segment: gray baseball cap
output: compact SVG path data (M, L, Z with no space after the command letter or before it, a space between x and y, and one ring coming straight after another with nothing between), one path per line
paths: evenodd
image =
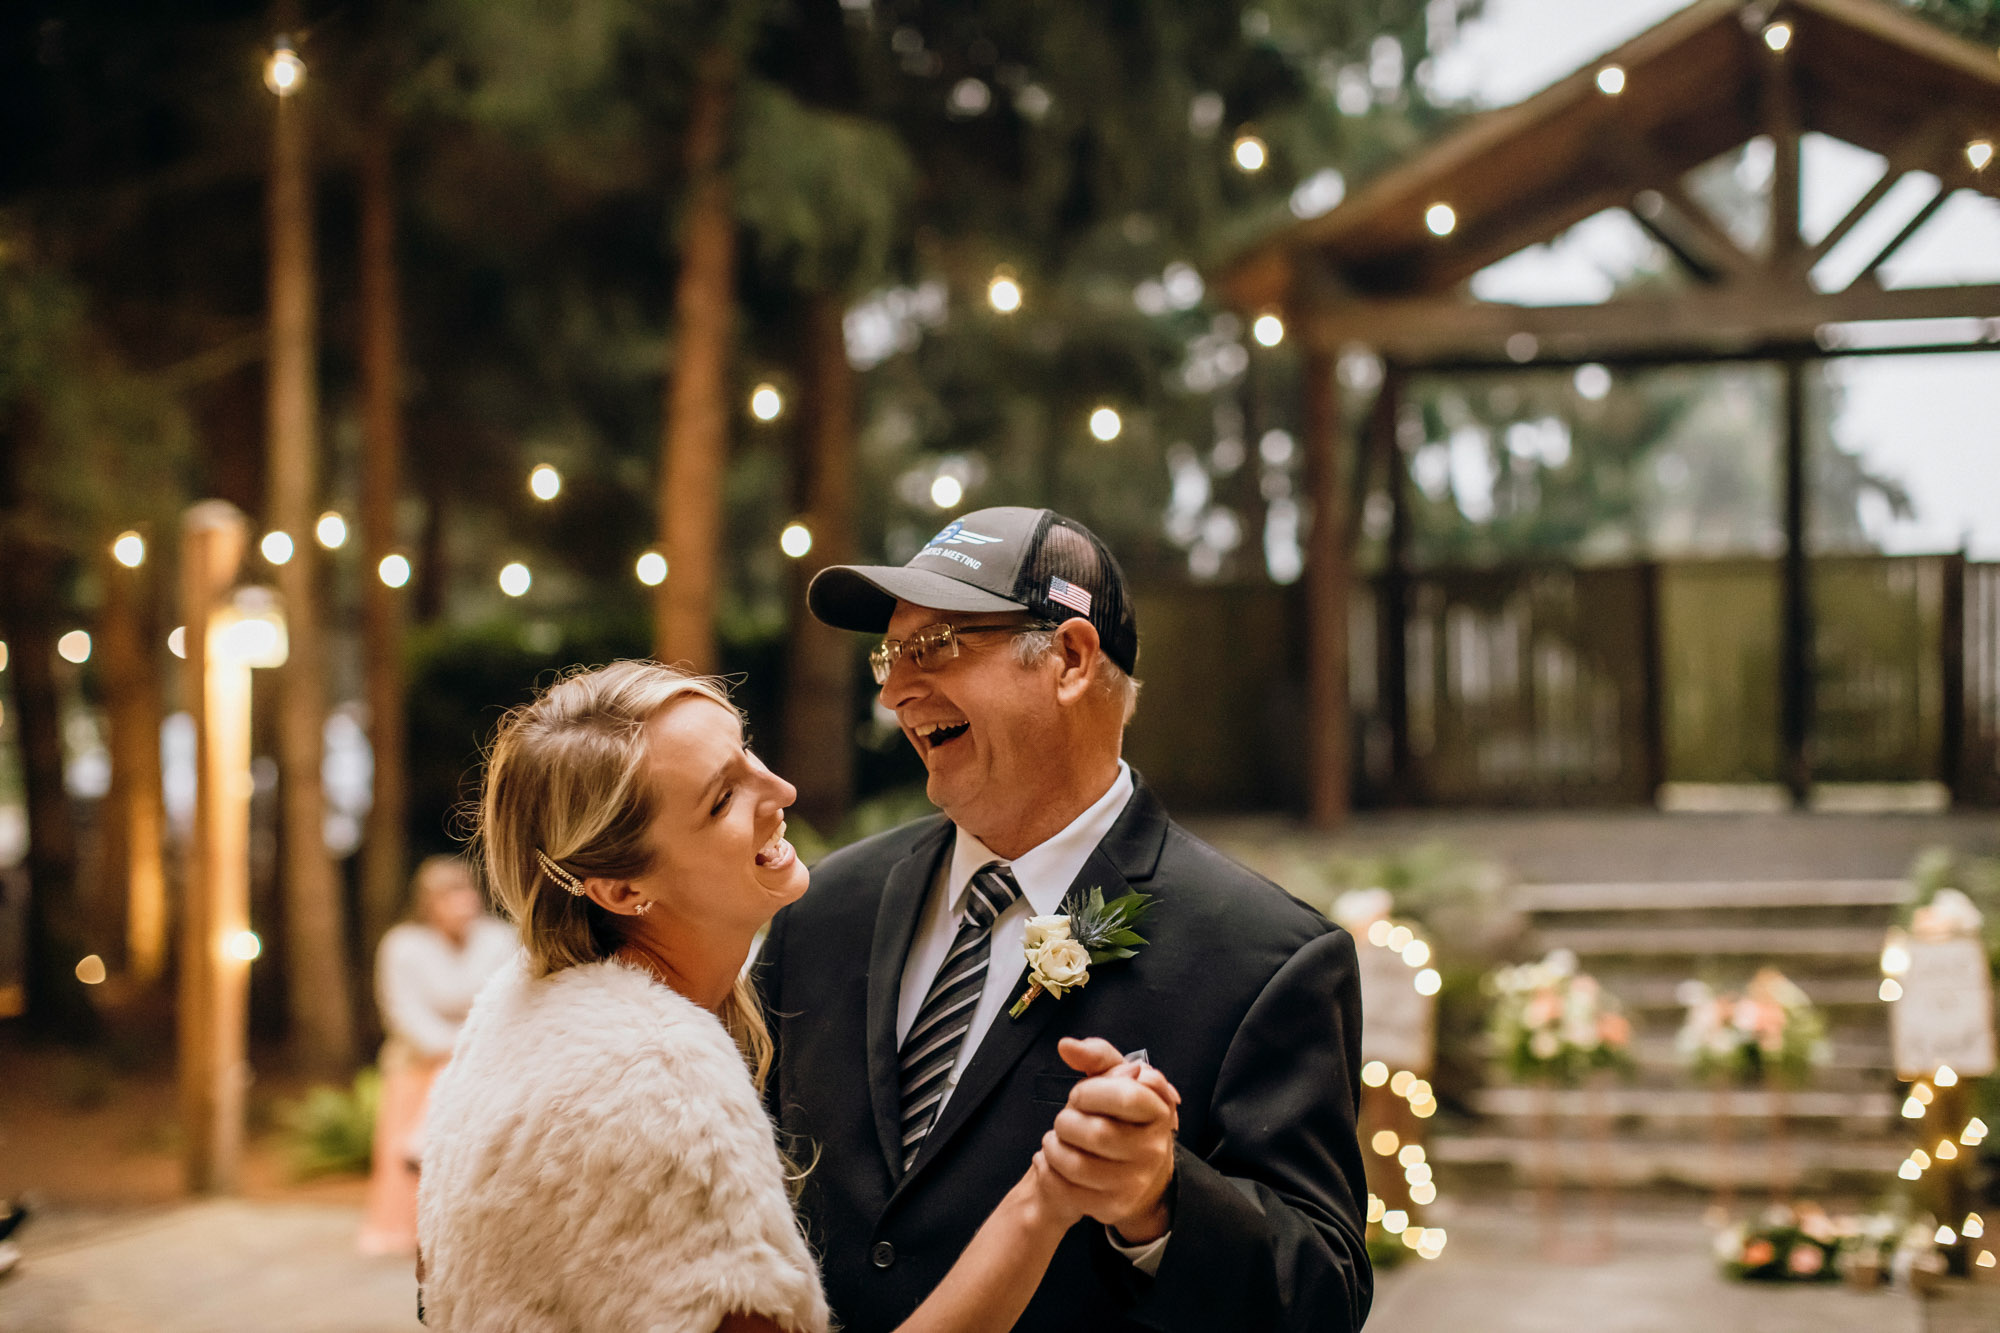
M1081 524L1047 509L1004 506L974 511L948 524L902 566L833 565L819 572L808 587L807 605L816 618L833 627L868 633L884 632L899 601L944 611L971 612L1025 611L1054 623L1080 617L1093 623L1107 656L1129 674L1135 670L1139 644L1135 613L1120 567L1104 544Z

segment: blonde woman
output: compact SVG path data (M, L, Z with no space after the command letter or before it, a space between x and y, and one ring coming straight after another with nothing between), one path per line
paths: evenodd
M741 973L756 931L808 888L808 873L785 838L784 811L797 794L749 751L739 716L717 683L652 663L623 662L565 679L504 720L487 766L480 818L485 869L496 897L518 928L525 956L482 993L433 1098L420 1190L422 1297L429 1325L437 1330L661 1330L670 1333L821 1333L829 1322L819 1277L792 1211L773 1130L758 1097L772 1050L757 1000ZM1066 1230L1090 1210L1091 1198L1058 1178L1038 1153L945 1280L901 1327L907 1333L981 1333L1012 1328ZM1156 1071L1119 1063L1103 1042L1077 1045L1077 1064L1140 1084L1152 1114L1171 1116L1176 1094Z
M409 1256L416 1250L417 1170L429 1092L481 987L516 953L514 932L488 914L470 867L458 856L432 856L414 874L410 918L386 931L377 952L376 987L378 1008L385 1031L367 1207L357 1245L363 1254Z

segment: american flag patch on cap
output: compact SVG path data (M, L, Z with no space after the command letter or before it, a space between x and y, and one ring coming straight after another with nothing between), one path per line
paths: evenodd
M1086 617L1090 615L1093 598L1088 591L1059 577L1051 577L1048 595L1049 600L1067 606Z

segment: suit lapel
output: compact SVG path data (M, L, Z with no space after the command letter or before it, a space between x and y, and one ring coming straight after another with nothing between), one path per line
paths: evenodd
M1018 1020L1010 1017L1005 1007L997 1014L897 1192L914 1180L947 1145L1074 998L1038 997ZM1102 843L1093 851L1065 894L1064 911L1071 911L1093 887L1100 887L1107 902L1130 890L1134 881L1149 881L1158 862L1167 827L1165 810L1135 776L1135 795ZM1114 963L1089 983L1092 988L1117 985L1118 967ZM1028 986L1025 961L1009 997L1008 1008Z
M937 829L923 836L910 853L890 871L878 907L868 966L866 1041L870 1095L879 1141L892 1181L902 1175L900 1120L900 1082L896 1028L903 970L927 895L935 879L940 858L950 843L952 824L940 819Z

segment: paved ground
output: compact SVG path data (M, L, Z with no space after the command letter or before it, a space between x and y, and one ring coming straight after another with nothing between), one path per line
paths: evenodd
M413 1280L407 1263L361 1259L351 1248L358 1212L349 1206L220 1200L126 1215L52 1215L23 1232L24 1267L0 1285L0 1328L19 1333L370 1333L415 1329ZM1383 1277L1369 1328L1384 1333L1836 1333L1922 1333L1921 1311L1912 1297L1896 1292L1857 1293L1839 1287L1775 1288L1725 1283L1707 1257L1707 1233L1692 1210L1654 1211L1619 1218L1611 1259L1593 1265L1543 1259L1532 1217L1502 1202L1433 1212L1451 1237L1444 1256L1431 1264L1414 1261ZM1992 1309L1975 1318L2000 1320Z

